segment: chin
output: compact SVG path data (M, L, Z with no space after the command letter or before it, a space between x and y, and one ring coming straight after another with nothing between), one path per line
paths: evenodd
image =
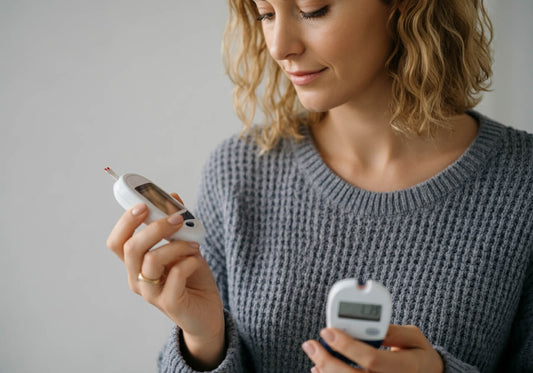
M314 113L322 112L326 112L337 106L338 106L332 98L331 96L327 97L327 95L317 94L309 94L305 93L305 94L298 93L298 97L303 107L310 112L316 112Z

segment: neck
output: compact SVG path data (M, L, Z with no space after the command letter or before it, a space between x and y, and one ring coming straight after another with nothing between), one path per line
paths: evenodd
M311 129L318 149L324 158L340 158L354 163L364 167L379 167L380 164L385 163L398 156L405 144L404 139L390 127L390 114L386 107L375 109L358 110L352 107L344 106L329 111L323 120Z
M338 175L350 183L368 190L381 191L397 190L407 188L430 178L448 166L461 156L477 135L477 122L466 114L451 118L450 122L453 132L445 130L437 131L433 140L422 137L407 137L394 130L390 125L390 116L386 107L379 110L370 107L364 110L357 110L352 107L344 106L330 111L323 120L311 129L315 144L325 163Z

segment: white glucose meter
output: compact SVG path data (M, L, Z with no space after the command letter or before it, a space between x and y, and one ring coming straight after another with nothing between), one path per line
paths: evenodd
M113 188L114 196L117 201L124 209L128 210L137 204L142 203L146 204L149 210L148 216L143 223L148 224L156 220L178 213L182 215L184 220L183 226L175 233L166 239L170 241L179 240L202 243L205 236L205 231L202 223L189 212L186 207L145 177L135 174L125 174L119 177L113 170L108 167L104 170L116 179Z
M379 348L387 333L391 317L392 305L390 293L384 286L373 280L363 281L350 278L336 282L330 290L328 297L326 319L327 326L341 330L354 338ZM355 363L330 348L321 338L320 341L331 354L349 364L355 365Z

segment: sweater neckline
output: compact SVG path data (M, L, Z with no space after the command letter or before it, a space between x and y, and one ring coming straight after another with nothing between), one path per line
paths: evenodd
M347 182L332 171L325 163L318 152L313 141L309 128L305 126L302 132L304 139L293 143L293 150L299 169L306 175L306 179L322 196L326 200L330 202L340 209L359 215L386 215L397 214L430 205L463 184L467 179L481 171L492 153L493 154L500 140L503 126L495 122L476 111L467 111L479 124L477 136L467 149L456 161L440 172L429 179L406 189L387 192L376 192L362 189Z

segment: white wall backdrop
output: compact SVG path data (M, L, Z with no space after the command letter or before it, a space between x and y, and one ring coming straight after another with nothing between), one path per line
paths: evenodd
M229 81L225 76L220 58L220 41L227 15L226 2L209 0L182 1L102 0L0 0L0 242L0 372L147 372L155 370L157 354L172 325L163 315L128 290L124 267L105 246L106 237L122 210L112 197L112 180L102 170L108 165L120 172L138 172L153 179L167 190L179 192L185 201L193 204L201 167L208 154L222 138L239 131L240 125L233 113ZM533 95L533 43L533 2L527 0L493 1L488 2L496 26L494 91L487 95L480 109L491 116L533 133L529 112Z
M496 119L512 126L533 132L533 122L529 110L533 104L533 1L529 0L485 0L494 25L495 32L494 37L494 66L493 91L485 95L483 101L479 106L479 110Z

